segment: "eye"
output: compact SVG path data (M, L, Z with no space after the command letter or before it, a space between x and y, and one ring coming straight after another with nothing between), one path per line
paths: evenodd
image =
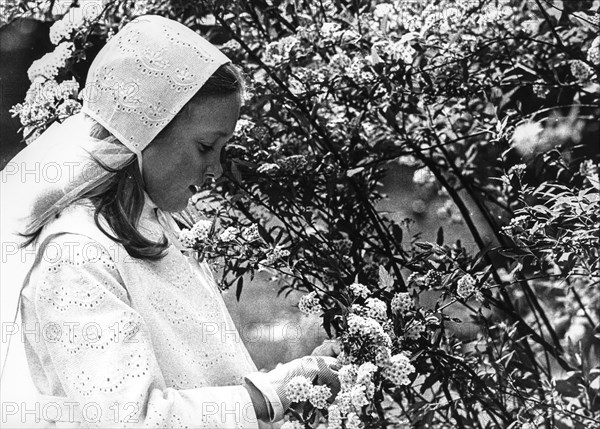
M213 148L213 145L201 142L198 143L199 151L202 153L210 152Z

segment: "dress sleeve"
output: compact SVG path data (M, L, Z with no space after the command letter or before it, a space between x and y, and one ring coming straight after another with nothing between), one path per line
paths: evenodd
M33 304L41 335L30 334L27 341L36 342L35 347L46 372L55 374L69 402L59 405L68 412L68 420L62 412L60 421L79 420L84 427L228 428L257 428L265 426L257 421L250 397L244 385L220 386L178 390L166 387L162 372L158 365L148 328L140 314L133 309L126 288L112 259L105 249L89 238L75 234L64 234L52 238L47 245L58 256L41 258L34 268L31 278Z

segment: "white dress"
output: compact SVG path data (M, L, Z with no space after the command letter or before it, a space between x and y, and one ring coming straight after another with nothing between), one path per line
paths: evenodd
M157 240L165 233L171 244L164 259L154 262L129 257L123 246L106 237L94 223L93 208L89 203L71 206L45 228L39 241L38 258L22 293L21 313L25 336L25 349L32 378L42 396L41 407L46 407L42 417L53 425L74 427L264 428L272 425L257 420L250 397L242 384L245 379L256 386L270 402L279 401L271 386L263 382L234 325L208 267L183 254L171 229L158 220L154 204L148 198L138 228L145 236Z

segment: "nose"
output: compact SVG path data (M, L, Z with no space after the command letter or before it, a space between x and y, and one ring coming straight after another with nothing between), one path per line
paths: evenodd
M204 174L204 179L207 180L207 179L212 178L212 180L215 180L221 177L223 173L223 169L221 164L219 160L217 159L207 166L207 167Z

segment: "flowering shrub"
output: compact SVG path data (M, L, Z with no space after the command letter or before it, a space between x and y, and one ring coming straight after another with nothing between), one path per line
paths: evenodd
M292 411L287 427L316 427L323 417L334 428L401 427L517 428L526 427L596 427L600 421L599 303L598 162L599 69L598 4L592 1L525 0L347 1L343 0L252 2L170 0L166 2L136 2L136 9L126 9L127 1L110 1L94 21L55 24L52 39L63 47L29 72L48 83L56 71L71 79L70 69L82 59L88 33L104 39L138 13L152 12L178 19L210 38L247 72L253 87L234 139L227 147L227 174L213 193L219 208L205 211L207 220L217 216L222 227L211 232L206 222L183 234L182 240L195 247L201 244L208 258L221 261L224 288L235 284L239 297L246 274L268 268L284 291L306 291L298 306L305 313L322 315L324 329L341 344L341 391L334 399L313 388L310 380L296 380L288 392L304 411ZM414 168L413 183L447 199L437 215L467 225L475 251L460 242L445 243L443 224L434 243L420 241L405 222L396 222L379 211L382 178L393 168ZM60 104L75 99L71 93L39 102L33 96L13 110L34 133L61 117ZM471 322L477 329L468 335L456 327ZM493 239L485 240L484 230L492 231ZM476 221L471 208L484 220Z
M239 269L239 261L243 261L244 267L244 273L249 272L253 275L256 270L275 269L288 266L286 260L289 256L289 251L278 246L270 246L260 235L256 224L249 224L245 226L226 226L219 221L218 211L213 214L212 220L205 219L209 209L201 211L191 203L185 211L173 214L175 219L182 228L178 238L180 243L190 251L195 253L199 261L209 261L214 268L222 272L221 287L225 289L231 285L228 275L232 274L225 268L237 263ZM315 307L315 314L323 309ZM238 287L238 299L242 288ZM236 277L234 281L240 281Z

